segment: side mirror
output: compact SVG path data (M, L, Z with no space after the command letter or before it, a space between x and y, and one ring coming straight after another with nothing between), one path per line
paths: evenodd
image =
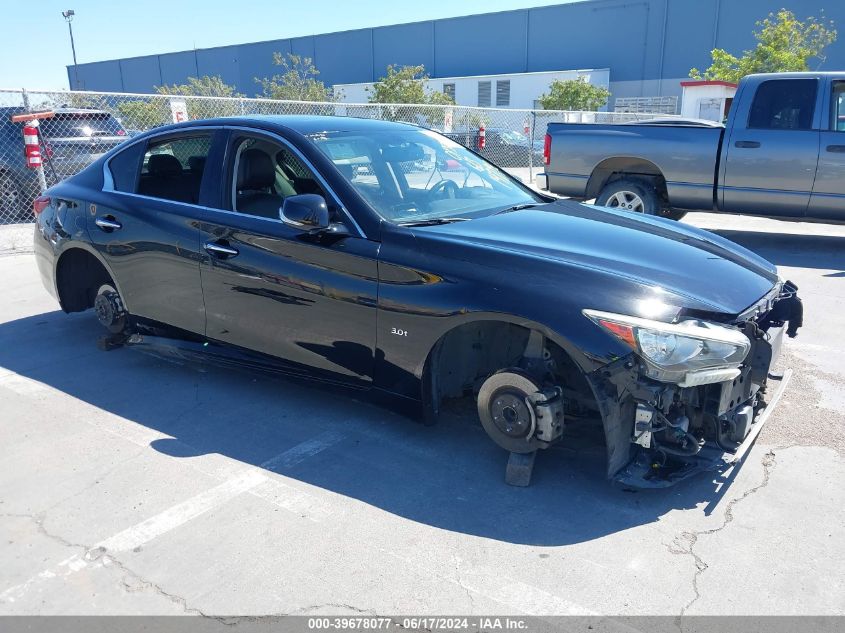
M299 194L285 198L279 213L279 217L285 224L307 232L315 232L327 229L329 225L329 212L324 198L316 194Z

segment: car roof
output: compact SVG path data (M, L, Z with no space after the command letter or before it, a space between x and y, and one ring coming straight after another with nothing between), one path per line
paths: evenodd
M206 124L211 125L238 125L253 126L263 128L282 128L305 135L334 132L363 132L416 130L421 128L410 124L373 119L343 116L299 115L247 115L188 121L166 127L170 130L175 131L182 127L187 127Z

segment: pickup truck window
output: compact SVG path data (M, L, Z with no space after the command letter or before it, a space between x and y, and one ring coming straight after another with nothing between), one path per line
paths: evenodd
M834 82L832 89L832 98L831 111L832 113L831 130L842 132L845 131L845 82Z
M748 123L748 127L752 129L802 130L811 130L818 83L815 79L766 80L758 88L753 100Z

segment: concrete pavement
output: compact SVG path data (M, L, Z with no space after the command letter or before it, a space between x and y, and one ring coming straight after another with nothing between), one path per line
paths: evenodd
M476 426L454 416L431 428L328 389L214 367L175 364L128 349L104 353L94 347L100 329L91 313L64 315L39 284L32 254L0 257L0 465L0 614L492 614L845 614L845 491L842 309L845 304L845 227L780 223L776 221L695 214L688 221L712 228L770 258L799 285L806 304L805 326L798 339L787 341L784 362L797 370L780 405L742 467L717 476L702 476L668 490L630 493L614 489L603 479L604 448L592 440L540 454L531 488L511 488L503 483L505 456Z

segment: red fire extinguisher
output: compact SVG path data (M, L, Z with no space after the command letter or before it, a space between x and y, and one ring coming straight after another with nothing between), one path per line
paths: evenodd
M482 124L479 129L478 135L477 148L479 150L483 150L486 145L486 133L485 128Z
M24 151L26 167L31 169L35 169L42 166L42 159L39 140L38 129L33 125L25 125L23 129L24 143Z

